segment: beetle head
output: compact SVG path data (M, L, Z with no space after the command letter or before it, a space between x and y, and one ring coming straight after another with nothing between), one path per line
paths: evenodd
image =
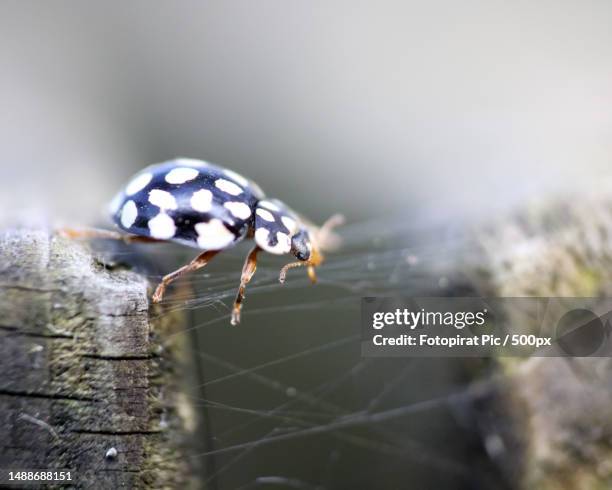
M308 230L306 228L302 228L295 234L294 234L291 240L291 252L298 260L303 261L307 261L310 259L312 251L312 244Z

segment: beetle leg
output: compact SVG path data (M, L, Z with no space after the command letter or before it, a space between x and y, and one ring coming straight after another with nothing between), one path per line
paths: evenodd
M256 271L257 261L257 254L261 249L256 245L249 253L246 258L245 262L243 266L240 284L234 303L231 318L231 325L237 325L240 321L240 316L242 304L245 296L245 290L246 286L250 281Z
M217 250L204 252L191 261L190 263L164 276L158 285L152 297L152 303L159 303L162 299L168 285L186 273L197 270L205 266L219 251Z
M344 215L340 214L334 214L326 220L320 228L320 231L325 234L330 233L334 230L333 229L343 225L345 223L345 219Z
M151 237L135 235L130 235L113 231L94 228L83 228L79 229L69 228L63 228L59 230L59 235L72 239L107 239L120 240L126 243L132 243L139 242L150 243L154 242L158 243L162 241Z
M317 282L317 278L315 268L313 265L309 265L307 271L307 273L312 284L314 284Z
M344 216L340 214L334 214L324 222L322 226L315 231L316 242L323 251L332 251L336 250L340 247L341 241L340 237L334 232L334 229L344 224L345 220Z
M285 265L282 268L279 275L279 281L281 284L285 282L287 273L289 269L305 266L309 268L307 270L308 276L313 284L317 282L317 278L315 270L315 266L319 264L311 261L297 261Z

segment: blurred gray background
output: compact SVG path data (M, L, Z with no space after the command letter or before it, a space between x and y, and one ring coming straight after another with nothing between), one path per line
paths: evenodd
M122 1L0 1L0 128L1 142L0 217L88 222L100 219L103 206L132 173L148 164L178 155L205 159L230 166L259 182L264 189L318 220L340 210L352 219L413 213L462 214L511 204L548 188L608 174L612 147L612 3L605 1L434 1L430 2L280 1Z

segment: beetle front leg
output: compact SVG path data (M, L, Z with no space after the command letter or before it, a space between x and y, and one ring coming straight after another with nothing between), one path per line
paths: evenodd
M205 266L220 251L216 250L203 252L188 264L163 277L162 280L157 287L152 297L152 303L159 303L162 299L168 285L186 273L197 270Z
M317 278L315 268L313 265L309 265L307 270L308 276L312 284L314 284L317 282Z
M240 316L242 305L245 295L246 286L250 281L256 271L257 263L257 254L261 249L256 245L248 254L243 267L240 285L233 306L231 318L231 325L237 325L240 321Z

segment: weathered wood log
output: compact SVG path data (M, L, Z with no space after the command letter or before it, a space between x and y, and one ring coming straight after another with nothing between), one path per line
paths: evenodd
M529 359L501 358L498 362L498 376L478 388L474 401L475 424L482 432L484 445L503 470L510 488L555 490L612 489L612 360L608 358L533 358ZM612 193L599 192L592 196L575 196L570 200L544 202L477 231L471 248L477 257L467 268L477 291L484 296L513 297L527 296L544 297L581 297L612 298ZM522 323L521 329L536 331L537 325Z
M53 236L44 231L8 231L0 234L0 435L0 468L23 469L72 469L75 486L82 488L184 488L188 482L187 459L183 452L189 421L179 416L179 399L185 405L177 380L177 363L172 361L172 349L160 349L160 331L167 327L149 313L147 280L129 270L110 270L93 256L86 244Z

